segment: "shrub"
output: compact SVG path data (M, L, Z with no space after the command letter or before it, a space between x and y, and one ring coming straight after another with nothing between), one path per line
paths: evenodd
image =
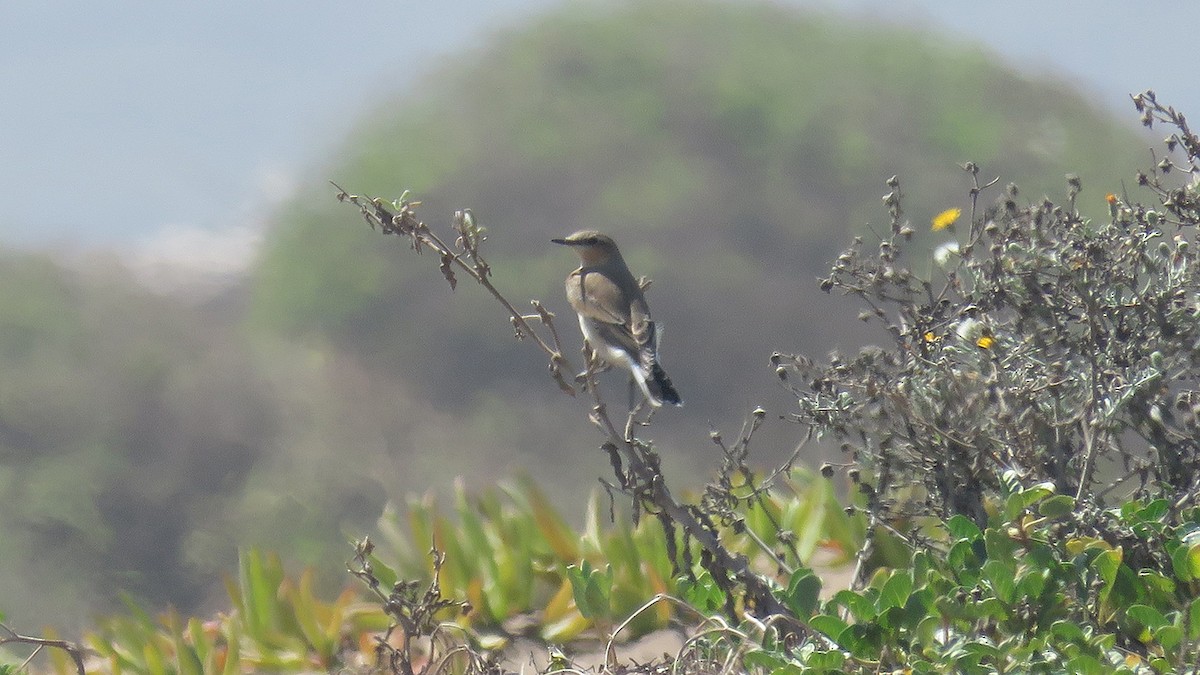
M889 341L847 358L836 354L823 366L804 356L774 355L777 372L799 401L795 420L840 443L871 532L859 557L860 580L872 580L862 592L839 595L811 625L850 654L888 666L923 668L935 652L938 669L1006 671L1049 668L1074 672L1109 672L1126 658L1159 671L1195 662L1197 584L1191 564L1199 554L1197 497L1200 493L1200 390L1200 262L1190 240L1200 219L1200 182L1172 185L1173 172L1199 173L1200 143L1180 115L1147 92L1133 98L1146 126L1165 121L1176 129L1166 140L1169 153L1182 149L1182 164L1168 156L1137 180L1156 202L1148 207L1126 195L1106 194L1110 218L1100 222L1083 219L1075 207L1083 186L1069 175L1065 205L1044 198L1025 203L1016 185L1008 185L990 206L979 201L996 180L980 184L980 168L968 162L970 219L955 231L956 209L933 218L933 229L955 232L922 277L907 255L915 231L904 215L899 180L892 178L884 201L891 214L891 231L871 253L859 239L838 258L823 289L842 291L866 303L861 319L884 326ZM906 569L869 571L883 562L871 546L900 541L912 557Z

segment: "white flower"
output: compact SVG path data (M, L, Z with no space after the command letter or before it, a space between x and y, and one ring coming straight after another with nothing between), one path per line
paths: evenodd
M975 319L971 318L966 318L956 324L954 328L955 332L959 338L972 344L982 335L983 327L982 323Z
M942 268L947 268L952 258L959 256L959 245L957 241L950 240L937 247L933 254L934 261Z

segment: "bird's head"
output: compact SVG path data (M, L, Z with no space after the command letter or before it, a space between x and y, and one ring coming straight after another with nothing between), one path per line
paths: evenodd
M574 233L564 238L556 238L551 240L552 242L570 247L575 250L585 265L602 263L614 256L620 255L615 242L608 236L593 230L583 230Z

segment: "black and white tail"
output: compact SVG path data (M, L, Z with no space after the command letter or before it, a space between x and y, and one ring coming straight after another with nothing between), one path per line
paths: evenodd
M682 398L674 387L670 379L662 368L656 363L652 363L650 370L650 376L647 382L648 387L651 394L654 398L662 402L677 406L682 406L683 402Z

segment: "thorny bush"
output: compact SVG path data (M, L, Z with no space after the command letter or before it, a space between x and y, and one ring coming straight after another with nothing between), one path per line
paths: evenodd
M1146 126L1162 122L1174 128L1166 141L1168 156L1137 178L1139 195L1148 191L1156 203L1148 207L1124 195L1107 194L1108 218L1089 220L1076 209L1082 187L1078 177L1068 175L1066 204L1026 200L1012 184L988 207L979 200L996 181L980 184L980 168L968 162L970 221L934 254L926 280L906 262L914 231L903 212L899 180L892 178L884 201L891 215L891 231L873 251L859 239L838 258L822 289L854 295L867 305L860 318L883 325L890 339L886 347L868 346L852 357L833 354L826 366L801 356L775 354L777 373L799 401L794 420L839 441L871 522L915 539L920 517L965 515L982 528L1005 471L1013 471L1029 485L1046 482L1078 501L1075 532L1094 529L1107 538L1119 536L1095 517L1107 505L1134 499L1167 499L1177 513L1200 495L1200 390L1200 263L1193 239L1200 216L1200 144L1182 116L1147 92L1132 98ZM1182 172L1193 180L1172 182Z

